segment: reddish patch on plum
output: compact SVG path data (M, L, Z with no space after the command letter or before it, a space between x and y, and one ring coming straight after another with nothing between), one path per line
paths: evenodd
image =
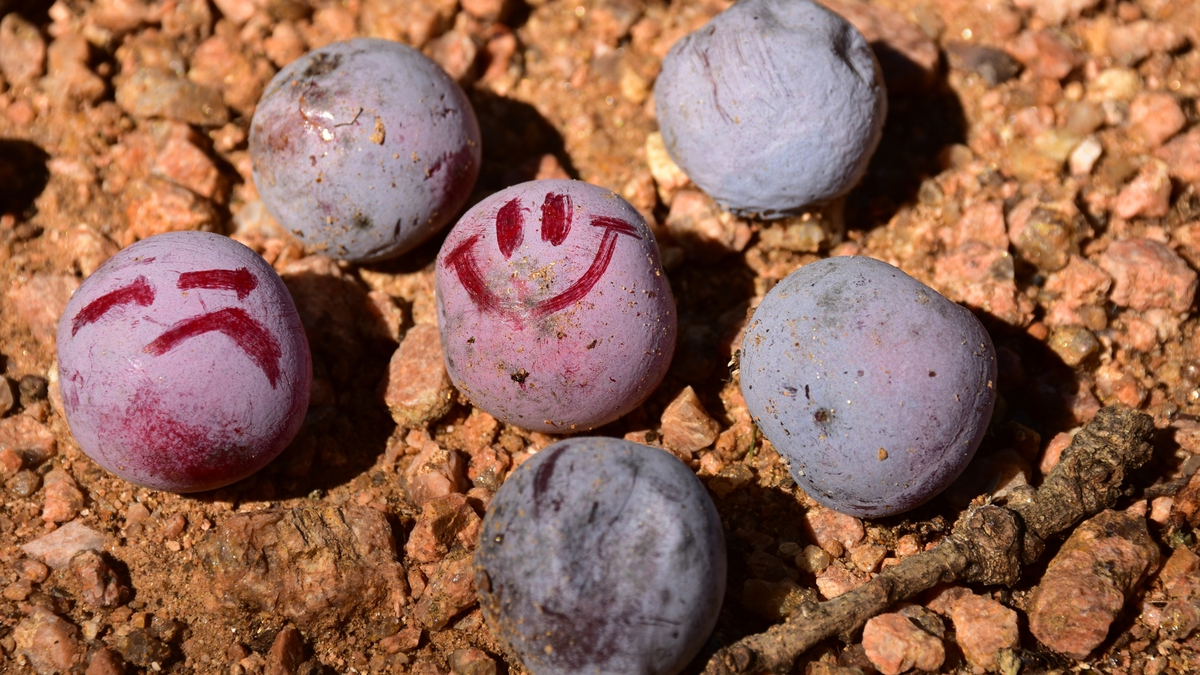
M513 199L502 206L497 213L496 220L497 241L500 250L506 259L510 258L513 252L523 242L524 226L523 217L518 199Z
M227 484L230 476L248 473L245 457L259 454L258 450L232 443L221 433L216 433L199 425L187 424L168 413L153 385L147 384L139 388L120 422L124 438L136 441L143 449L143 467L152 471L157 478L174 483L206 487Z
M146 352L157 356L161 356L187 340L211 332L219 332L227 336L255 362L269 379L272 389L276 387L280 372L281 348L272 334L261 324L240 308L227 308L221 310L181 320L145 347Z
M108 293L96 299L83 308L75 317L72 322L72 337L83 327L97 321L111 310L122 305L131 304L147 307L153 303L155 298L155 291L144 276L138 276L134 281L123 287Z
M235 291L239 300L244 300L257 286L257 281L247 268L243 267L236 270L206 270L181 273L177 283L178 288L182 290L199 289L230 290Z
M542 208L542 224L541 233L542 239L557 247L564 242L571 228L573 212L573 204L569 195L548 193L543 201Z

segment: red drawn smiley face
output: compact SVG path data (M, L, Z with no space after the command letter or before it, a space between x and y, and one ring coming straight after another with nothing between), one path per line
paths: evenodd
M532 304L528 309L528 315L535 319L563 310L587 296L604 275L612 261L619 236L624 235L639 240L643 238L632 224L618 218L600 215L589 217L590 225L603 229L603 234L595 255L585 272L565 289ZM476 234L462 241L446 257L446 264L454 270L471 299L481 311L503 314L509 314L499 296L491 290L483 279L474 251L482 235ZM575 215L571 195L551 192L545 195L541 207L541 239L555 247L561 246L569 234ZM500 207L495 220L497 246L504 258L509 260L524 240L525 221L520 198L515 197Z
M180 492L208 489L243 478L277 455L297 431L307 405L311 376L311 359L298 315L283 283L259 256L231 239L206 233L184 232L155 236L125 249L84 282L67 307L59 326L59 364L64 408L73 433L84 452L111 471L135 483Z
M440 323L450 376L471 400L495 416L527 428L554 431L591 428L636 407L661 379L673 353L676 325L675 308L652 233L636 210L608 190L577 181L537 181L516 186L490 197L465 214L444 243L436 269Z

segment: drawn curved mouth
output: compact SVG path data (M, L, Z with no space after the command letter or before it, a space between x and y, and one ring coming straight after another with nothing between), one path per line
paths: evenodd
M591 226L604 228L604 233L592 263L580 277L564 290L535 304L529 311L529 317L539 319L567 308L587 296L605 274L612 260L619 236L626 235L638 240L642 239L634 226L620 219L604 216L593 216L588 220ZM460 242L445 258L445 264L453 270L473 303L480 312L496 314L511 319L519 319L512 309L504 306L500 297L489 288L484 278L475 255L475 249L482 235L477 233ZM546 194L542 207L542 239L557 247L565 241L571 226L573 208L569 195ZM514 198L501 207L496 216L497 245L507 260L522 242L524 235L524 223L518 199Z

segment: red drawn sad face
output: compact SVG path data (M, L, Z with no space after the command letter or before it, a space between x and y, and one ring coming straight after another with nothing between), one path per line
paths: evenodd
M497 193L468 212L446 239L436 267L440 323L448 367L457 385L478 405L498 417L527 428L553 431L592 428L636 407L662 378L673 351L676 327L675 308L651 232L635 209L608 190L577 181L534 181Z
M294 434L306 408L311 377L311 357L293 303L277 274L258 256L232 239L205 233L183 232L153 237L124 250L84 282L67 307L59 326L59 362L64 406L71 429L84 451L107 469L136 483L175 491L205 490L246 476L278 454Z

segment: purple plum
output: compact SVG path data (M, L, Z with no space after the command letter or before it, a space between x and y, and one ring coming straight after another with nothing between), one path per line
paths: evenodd
M311 354L298 314L283 281L259 255L236 241L217 234L187 231L155 235L120 251L83 282L66 307L57 329L58 363L64 411L72 433L83 451L105 469L133 483L174 493L214 489L246 477L276 457L297 433L307 410L312 376Z
M696 655L716 624L726 585L727 560L721 520L705 488L687 466L665 451L618 439L578 437L552 444L516 469L490 502L475 556L475 578L482 612L493 634L505 642L532 675L570 675L600 673L675 675Z
M780 218L848 193L861 178L881 138L888 103L880 69L866 38L845 19L812 0L742 0L674 44L665 58L654 91L658 121L668 153L696 184L733 213L764 218Z
M757 307L744 336L740 362L741 387L748 409L764 434L789 462L793 478L814 500L843 513L865 518L890 515L914 508L946 488L968 466L988 426L996 397L996 359L992 341L979 320L970 312L890 264L866 257L837 257L806 264L776 285Z
M675 305L653 235L638 211L609 190L579 181L545 180L523 183L492 195L468 211L447 236L436 262L437 303L445 359L452 379L473 403L503 421L531 430L559 433L591 429L614 420L641 404L661 381L673 355L677 325Z
M292 62L271 79L251 122L249 145L255 184L268 210L312 251L355 262L370 262L396 257L419 245L453 218L471 193L481 162L480 130L472 108L461 88L433 61L403 44L381 39L358 38L321 47Z

